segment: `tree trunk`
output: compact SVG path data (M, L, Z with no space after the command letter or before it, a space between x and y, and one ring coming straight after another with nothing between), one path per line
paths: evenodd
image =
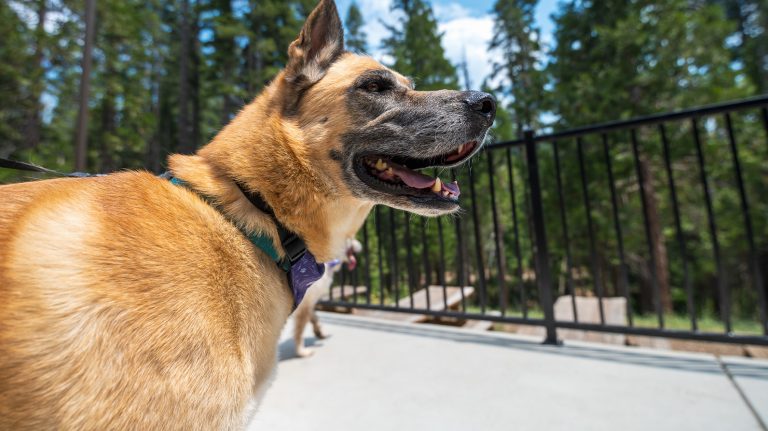
M180 48L179 61L179 109L177 121L177 136L178 140L177 147L180 153L191 154L195 148L192 139L190 104L190 77L191 49L192 43L191 39L190 18L190 0L181 0L181 9L179 27Z
M649 161L641 157L640 165L644 181L644 185L646 200L645 204L647 209L648 217L648 228L650 233L651 245L655 259L655 270L659 288L661 306L663 311L667 313L672 311L672 306L670 290L668 259L666 244L664 239L660 217L658 201L653 180L653 173Z
M160 73L157 71L162 68L158 64L153 62L151 66L152 85L151 108L153 116L157 121L155 129L147 145L145 164L146 168L155 173L159 173L161 168L160 153L160 142L162 130L161 126L162 124L160 109L161 102L160 83Z
M201 132L200 128L201 122L200 91L200 76L199 72L200 66L200 50L198 36L200 30L196 12L193 16L194 20L192 35L190 42L191 50L191 67L190 85L192 104L191 148L193 153L197 149L201 141Z
M81 65L82 75L81 74L80 87L79 108L77 120L76 142L75 157L75 168L78 172L87 170L88 120L88 115L89 111L88 106L90 87L92 56L95 32L95 13L96 7L95 0L86 0L85 16L86 30L85 40Z
M104 173L108 173L114 171L116 167L113 156L113 149L110 144L116 131L115 95L111 85L106 82L106 92L102 100L101 107L100 130L98 134L99 140L97 144L99 148L99 172ZM111 77L115 75L114 69L110 64L110 59L105 59L108 65L106 69L106 76Z
M31 93L31 108L28 113L25 123L25 148L35 148L39 145L41 137L41 113L43 109L41 99L44 86L45 75L44 66L44 58L45 30L44 26L48 11L47 4L47 0L38 0L37 16L38 20L35 32L34 71L32 78Z

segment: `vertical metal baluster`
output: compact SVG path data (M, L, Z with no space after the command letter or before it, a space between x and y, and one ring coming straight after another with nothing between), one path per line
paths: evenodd
M687 295L687 309L691 323L691 330L698 331L694 293L689 271L687 251L683 232L678 200L671 159L671 152L664 124L659 124L659 130L663 145L665 163L675 223L678 246L682 261L684 277L684 284Z
M405 228L405 243L407 263L407 274L410 308L414 310L414 300L413 296L414 292L414 268L411 232L409 216L411 216L406 212L402 212Z
M763 333L768 335L768 327L766 324L766 301L763 280L760 270L759 258L757 252L754 240L754 235L749 202L743 180L743 175L736 141L733 129L731 115L727 112L725 115L726 125L733 163L739 191L742 213L744 218L745 230L750 256L750 267L754 286L757 291L760 313L760 318L763 328Z
M340 302L348 302L346 298L345 291L345 285L347 276L347 272L346 268L342 265L340 272L341 285Z
M623 236L622 228L620 222L617 196L615 186L612 158L608 138L606 134L602 134L602 141L609 179L614 227L617 240L617 246L620 262L620 275L621 291L625 299L627 316L629 326L633 327L633 316L629 291L628 273L625 255Z
M660 288L658 278L656 262L657 257L653 245L647 202L648 197L645 188L645 179L642 171L638 147L637 134L635 129L631 129L630 132L632 149L634 157L636 171L639 187L643 212L643 217L645 228L646 240L648 247L650 261L649 265L650 269L652 285L659 326L660 330L664 328L664 317L662 305Z
M563 233L563 241L565 245L566 259L566 268L567 272L566 277L567 289L571 296L571 302L574 321L578 322L578 316L572 272L572 259L569 229L567 220L563 190L560 159L559 152L559 143L556 141L552 142L554 156L556 175L560 213L561 225Z
M768 143L768 108L762 108L761 110L761 114L763 126L765 131L766 139L766 143Z
M396 308L399 308L399 302L400 298L399 285L400 278L399 277L397 245L395 211L391 206L389 212L390 241L390 262L391 276L395 297L395 304Z
M379 305L382 306L384 305L385 290L384 285L383 256L383 236L381 222L382 215L381 214L381 207L377 205L374 209L375 225L377 243L378 259L377 259L379 274Z
M442 288L443 296L443 302L444 310L448 310L447 296L446 275L446 270L445 247L443 227L442 222L442 218L438 217L436 221L437 222L438 230L440 259L439 276L439 282Z
M590 198L588 188L588 183L584 164L583 143L582 138L578 137L577 142L578 156L582 189L586 213L588 231L590 246L591 263L593 278L595 292L599 299L599 312L601 324L605 324L604 310L602 300L602 282L597 259L594 231Z
M517 263L516 274L518 282L519 292L523 317L528 319L527 298L523 276L523 266L519 236L519 228L514 176L514 172L511 153L511 149L507 147L507 162L508 180L510 188L511 207L513 219L514 241L514 246Z
M487 156L488 172L492 210L492 214L494 229L495 245L497 265L497 271L498 287L500 303L500 312L503 317L506 313L506 309L508 305L508 294L505 279L505 265L506 261L502 241L500 223L496 203L495 184L494 186L495 175L493 163L492 150L487 150Z
M472 214L475 239L475 248L477 268L477 279L480 290L480 302L481 314L486 314L487 294L485 279L485 272L484 261L482 253L482 242L480 225L479 208L476 200L475 179L471 167L469 170L470 194L472 205Z
M421 229L422 253L422 261L424 273L424 278L425 286L427 287L431 284L431 272L429 254L429 247L427 237L427 221L426 217L419 217L420 221Z
M531 208L534 226L535 257L537 264L537 273L536 278L539 291L539 300L543 311L546 333L544 344L558 345L556 323L554 313L554 303L552 291L550 266L543 207L536 143L533 131L525 131L526 158L528 166L529 180L531 191Z
M372 254L369 248L369 241L368 226L370 222L370 216L363 225L363 243L364 251L363 253L365 257L366 267L365 272L366 270L366 304L370 306L371 304L371 292L372 288L371 271L371 258Z
M455 224L457 239L457 255L459 266L458 270L461 299L461 304L462 312L466 312L466 296L463 288L468 285L468 279L465 260L465 245L462 227L462 221L460 217L455 218ZM456 171L452 169L452 180L456 182L457 178Z
M732 332L732 326L730 318L730 300L726 288L720 250L719 241L717 235L717 227L712 204L712 196L706 171L706 166L699 133L697 118L692 118L692 128L697 157L707 212L710 235L712 243L717 273L717 284L721 302L720 306L721 316L724 322L726 333Z

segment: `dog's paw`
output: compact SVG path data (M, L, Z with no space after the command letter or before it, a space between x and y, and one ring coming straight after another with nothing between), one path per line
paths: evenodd
M324 334L322 331L316 330L318 331L314 331L314 335L319 339L324 339L328 338L328 335Z
M304 348L297 349L296 353L297 357L303 358L307 358L311 356L315 353L314 349L303 347Z

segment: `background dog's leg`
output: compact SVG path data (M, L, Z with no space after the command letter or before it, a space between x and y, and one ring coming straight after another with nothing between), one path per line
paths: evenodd
M299 305L299 306L295 312L294 317L294 340L296 355L299 357L306 357L310 356L314 353L312 349L305 347L303 333L304 333L304 329L314 313L310 307L308 307L309 303L306 301Z
M321 325L320 325L318 317L315 311L313 310L312 310L310 319L313 326L313 331L315 335L318 339L322 339L326 338L326 336L322 331Z

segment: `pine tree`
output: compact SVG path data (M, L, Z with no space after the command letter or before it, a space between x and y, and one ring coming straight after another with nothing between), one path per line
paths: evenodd
M511 97L509 109L514 118L518 136L525 129L538 127L540 115L543 109L545 77L540 60L542 53L539 31L535 24L535 11L538 0L498 0L494 6L494 33L489 49L500 51L502 61L493 64L492 78L501 83L495 92Z
M79 107L76 134L75 161L75 169L82 172L87 170L88 150L88 128L90 85L91 79L92 55L95 33L95 0L87 0L86 4L84 21L86 30L84 39L83 52L81 64L82 75L80 80L79 103Z
M30 39L30 32L6 1L0 5L0 31L4 36L3 42L0 46L0 107L0 157L8 157L24 146L25 137L22 132L31 107L30 88L25 76L28 72L33 59L24 49Z
M345 39L347 45L347 49L357 53L363 53L367 52L367 36L363 29L365 23L361 11L354 0L349 7L345 24L347 32Z
M760 94L768 92L768 0L711 0L712 3L723 5L728 17L737 23L736 37L731 49L734 54L734 60L743 64L745 73L756 87L756 92Z
M422 90L455 89L459 88L456 68L447 59L441 43L442 35L438 30L437 21L430 5L423 0L395 0L392 6L393 10L402 12L404 16L400 21L400 28L393 26L387 26L392 35L383 41L383 45L387 52L394 60L392 67L399 72L415 79L417 87Z
M724 18L721 8L714 6L690 7L689 0L673 0L661 3L648 0L629 2L617 0L598 2L566 4L563 11L556 19L556 46L549 69L557 99L555 110L560 115L562 126L573 126L664 111L737 97L745 93L735 85L735 73L731 66L730 56L724 42L734 26Z

